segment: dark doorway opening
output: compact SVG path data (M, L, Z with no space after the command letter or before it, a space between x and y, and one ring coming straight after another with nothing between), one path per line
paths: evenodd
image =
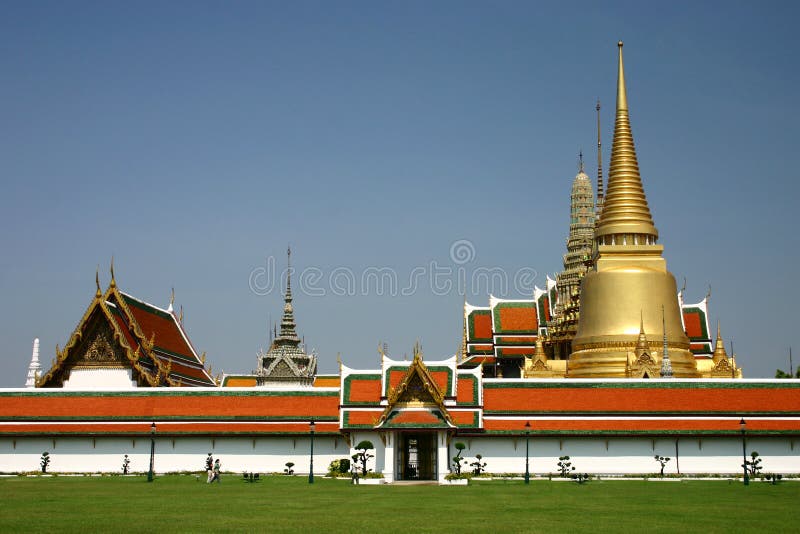
M398 457L398 466L399 480L436 480L436 433L402 433Z

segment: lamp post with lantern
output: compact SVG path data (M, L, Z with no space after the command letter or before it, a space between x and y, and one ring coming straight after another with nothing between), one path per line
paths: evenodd
M749 480L747 463L746 454L746 423L743 417L742 419L741 417L740 424L742 439L743 463L743 476L744 474L743 482L745 486L749 485Z
M524 482L525 484L529 484L530 480L529 461L529 440L530 430L531 426L529 421L526 421L525 425L526 447L526 462Z
M315 423L312 418L309 424L310 430L310 467L308 481L309 485L314 483L314 470L313 466L314 454L314 437Z
M151 442L150 458L149 467L147 481L152 483L154 476L154 460L155 442L154 440L156 432L156 425L153 421L150 428Z

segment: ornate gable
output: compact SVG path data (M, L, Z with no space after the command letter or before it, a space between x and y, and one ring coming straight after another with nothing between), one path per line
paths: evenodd
M51 368L37 383L37 387L62 387L73 369L88 368L130 368L134 379L139 386L157 386L161 373L159 368L153 370L151 362L143 361L139 348L134 349L119 326L103 297L96 295L63 351L56 347L56 357Z
M386 407L375 426L380 427L392 426L392 421L401 421L409 419L405 426L419 419L421 425L428 426L454 427L452 420L444 404L444 395L423 362L420 348L418 343L414 348L414 358L404 377L398 385L390 391ZM423 412L412 417L405 412ZM435 421L441 422L438 426Z
M94 297L63 351L56 348L56 357L51 368L37 383L37 387L61 387L73 368L131 368L131 376L138 386L215 386L214 382L204 365L204 357L198 357L191 345L179 320L172 311L172 304L166 311L122 293L118 288L114 276L112 262L112 277L108 288L103 294L96 275L97 290Z

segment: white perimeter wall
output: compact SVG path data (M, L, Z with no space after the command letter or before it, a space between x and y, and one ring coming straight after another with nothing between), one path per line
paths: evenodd
M182 437L155 437L155 472L204 471L205 458L209 452L221 461L223 471L240 472L283 472L286 462L294 462L295 473L309 473L310 439L305 437L260 437L256 438L234 437L208 438ZM19 472L38 471L42 452L47 451L52 460L47 471L58 472L121 472L124 454L129 455L131 472L146 472L149 468L150 438L72 437L42 438L0 438L0 472ZM314 473L325 474L332 460L351 456L343 437L314 436Z
M742 443L740 438L679 438L676 462L675 438L549 438L531 437L530 442L530 470L537 474L557 473L558 456L569 455L577 473L657 473L660 467L653 456L660 455L672 458L664 472L693 474L704 473L740 473L742 460ZM186 471L203 471L207 452L221 460L223 471L283 472L286 462L295 462L294 471L299 474L309 472L310 441L308 437L227 437L215 438L183 437L156 437L155 472ZM149 466L150 438L131 438L104 437L0 438L0 473L38 471L41 452L48 451L51 457L50 472L121 472L123 455L128 453L132 472L146 472ZM447 451L448 459L455 455L454 443L460 441L468 445L462 456L471 463L481 453L490 473L523 473L525 469L525 437L452 437ZM392 464L394 439L386 439L386 447L377 432L356 432L351 436L350 447L342 437L316 436L314 440L314 473L325 474L331 460L350 457L355 451L351 447L367 438L376 448L367 467L379 473ZM758 451L762 458L763 472L800 473L800 438L754 437L747 440L747 453ZM440 466L445 449L440 448Z
M739 473L742 469L742 442L740 438L678 438L678 455L676 455L676 438L581 438L573 437L561 439L532 437L530 441L530 472L538 474L558 473L558 457L568 455L577 472L596 474L625 474L658 473L661 467L653 456L659 455L671 458L665 469L665 474L670 473L694 474L707 473ZM477 454L481 454L487 464L486 471L493 473L523 473L525 469L525 438L453 438L450 445L451 457L455 455L454 442L461 441L467 446L462 455L471 463ZM760 453L764 473L800 473L800 439L756 437L747 440L747 456L753 451Z

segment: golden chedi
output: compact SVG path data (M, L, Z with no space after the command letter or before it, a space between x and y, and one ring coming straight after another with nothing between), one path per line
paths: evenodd
M666 345L674 377L699 377L694 358L689 349L689 341L683 329L675 279L667 270L662 245L657 245L658 233L651 216L640 175L629 121L623 63L622 42L620 42L617 90L616 116L608 183L603 206L595 232L594 266L582 279L579 323L568 364L568 376L572 378L627 377L628 356L635 351L642 327L650 336L650 354L661 364Z

